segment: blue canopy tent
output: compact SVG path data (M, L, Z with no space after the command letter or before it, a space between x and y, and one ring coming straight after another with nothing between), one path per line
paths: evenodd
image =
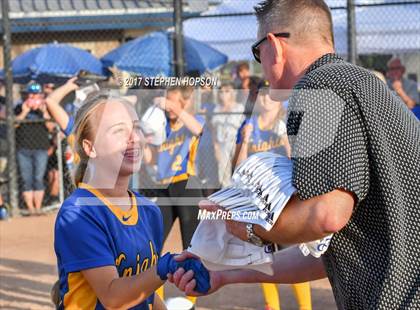
M30 50L16 57L12 62L12 69L14 82L24 84L32 80L35 80L41 83L59 83L77 74L80 70L85 70L98 75L104 75L104 69L100 61L87 51L65 44L51 43ZM3 69L0 73L0 78L4 77Z
M106 54L101 60L105 67L116 66L118 69L143 75L144 76L174 76L173 67L173 47L172 32L160 31L158 32L153 32L143 37L140 37L126 43ZM226 63L228 59L226 55L216 50L208 45L184 36L184 57L186 65L185 72L198 72L201 74L208 70L211 70Z
M420 4L389 5L397 0L383 0L374 2L380 4L388 3L388 5L356 7L357 50L359 54L380 53L388 54L418 52L420 48L420 24L419 20L420 12ZM256 41L257 31L257 21L255 15L241 15L243 16L225 17L193 18L184 22L184 31L186 35L206 43L226 54L230 60L252 60L251 45ZM332 7L342 7L332 10L334 25L334 33L337 52L342 55L347 54L347 14L345 8L346 0L330 0L326 2ZM224 0L222 4L201 15L249 13L253 13L253 8L261 0L245 0L241 1L229 0ZM356 0L356 4L372 4L371 0Z

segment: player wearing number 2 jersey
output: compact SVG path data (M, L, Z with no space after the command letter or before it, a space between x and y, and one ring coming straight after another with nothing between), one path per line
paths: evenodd
M204 123L204 119L199 116L194 116L191 111L192 103L192 88L184 86L180 87L168 89L166 98L162 98L158 103L161 108L165 110L167 119L166 134L166 140L154 151L150 157L155 160L158 168L158 181L165 186L159 196L158 204L162 212L164 221L164 234L166 238L176 218L180 219L182 239L184 249L188 247L190 241L198 222L197 218L198 212L198 201L202 195L201 185L196 176L196 156L201 135ZM145 154L146 160L149 155ZM149 150L153 149L150 145Z

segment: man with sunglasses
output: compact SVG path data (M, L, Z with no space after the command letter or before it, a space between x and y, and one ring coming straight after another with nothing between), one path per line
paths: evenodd
M271 231L267 231L254 224L252 238L244 223L226 221L227 230L243 240L253 241L257 238L280 244L293 244L315 240L334 234L328 249L322 257L303 256L297 246L288 248L276 255L273 277L253 271L237 270L211 273L212 292L226 284L263 282L296 283L329 277L338 309L420 309L420 303L420 208L420 124L402 102L388 87L369 71L345 62L334 53L331 12L323 0L265 0L255 10L259 22L258 41L252 48L256 60L261 62L266 77L271 85L270 96L278 100L285 89L292 89L289 102L287 129L292 150L293 168L293 183L297 194L288 202ZM172 281L189 294L194 294L194 283L190 274L180 272L174 274ZM218 207L206 205L207 210Z

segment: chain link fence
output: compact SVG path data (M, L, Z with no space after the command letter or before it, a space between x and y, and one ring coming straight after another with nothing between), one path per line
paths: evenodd
M74 166L74 158L68 138L63 133L63 125L46 112L45 108L34 105L28 112L23 106L31 96L28 91L28 81L10 84L6 76L11 67L7 58L14 59L26 52L53 42L64 43L86 51L97 58L101 58L112 50L134 39L159 30L171 30L182 31L184 35L203 42L228 55L229 63L208 74L218 79L217 86L197 88L192 95L195 114L206 121L194 159L195 171L207 194L228 182L237 143L243 134L245 120L261 112L255 103L258 88L262 81L262 71L260 65L252 60L251 45L256 41L257 25L253 10L256 0L233 1L197 0L182 1L183 18L182 27L174 21L174 0L128 0L86 1L42 0L38 1L14 0L3 0L3 5L0 67L4 68L0 112L0 203L10 203L16 212L24 214L37 206L46 210L57 207L72 190L71 172ZM336 51L346 59L352 60L352 54L359 65L378 72L385 78L388 70L387 64L392 57L397 56L405 67L405 78L417 84L420 73L420 41L419 30L420 1L377 0L329 0L328 4L333 14ZM135 96L137 100L136 109L142 119L155 98L167 94L162 90L148 90L134 83L124 83L136 75L112 69L113 74L100 86L114 89L122 93ZM159 167L155 164L143 164L140 173L133 177L131 186L152 197L158 195L157 190L162 188L158 181ZM277 113L282 116L275 119L281 124L265 143L255 141L254 150L259 151L278 148L280 152L288 152L283 141L286 103ZM46 98L49 93L64 83L66 78L49 81L34 81L41 84L39 98ZM59 103L69 116L74 116L76 96L72 91ZM176 49L172 56L171 65L176 66L182 65L179 56L180 49ZM348 25L350 12L354 12L354 26ZM45 64L53 60L45 58L39 62ZM188 59L184 59L184 68L188 67ZM10 89L5 100L5 89ZM415 91L418 105L418 87ZM185 72L196 76L198 72ZM8 25L6 12L10 21Z

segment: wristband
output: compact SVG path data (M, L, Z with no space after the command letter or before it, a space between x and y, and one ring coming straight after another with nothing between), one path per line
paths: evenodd
M181 262L177 262L173 257L175 255L168 252L158 260L157 269L157 273L161 280L166 281L167 279L167 274L171 274L175 273L177 269L182 268L186 271L193 270L194 274L194 279L196 280L196 284L195 291L202 293L207 293L210 288L210 276L207 270L201 262L200 260L193 258L189 258Z
M167 274L170 273L174 273L177 269L177 263L173 258L174 254L172 254L168 252L163 256L159 258L157 266L157 273L159 276L161 280L166 281L167 279Z

